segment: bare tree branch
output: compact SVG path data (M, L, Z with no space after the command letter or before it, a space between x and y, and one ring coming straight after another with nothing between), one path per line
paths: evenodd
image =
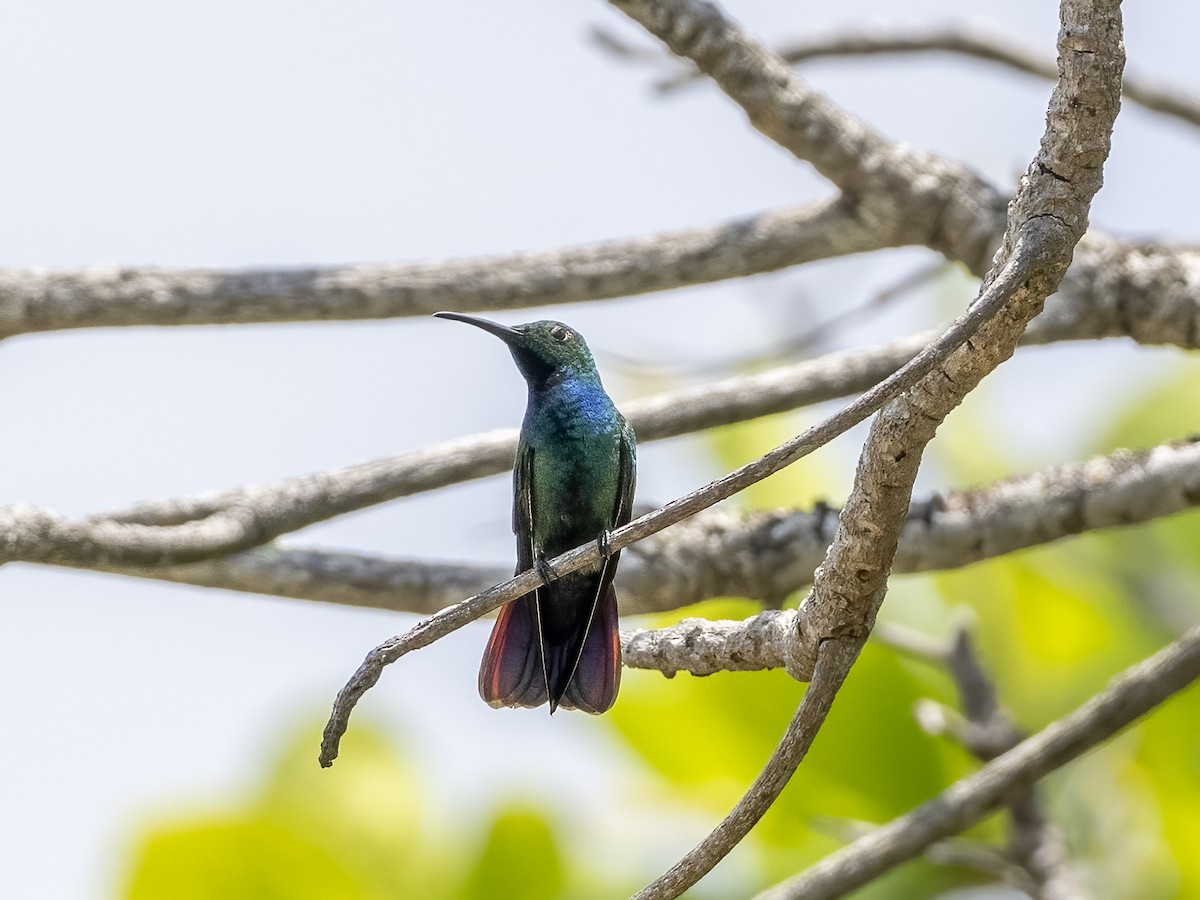
M1089 203L1102 182L1101 168L1109 148L1112 124L1119 108L1120 75L1123 62L1119 8L1112 0L1063 0L1060 39L1061 76L1050 101L1041 149L1027 170L1009 213L1009 226L995 265L1013 257L1031 232L1038 241L1038 263L999 317L982 325L978 333L940 367L883 410L875 420L860 460L855 487L840 516L838 531L815 580L802 637L803 651L814 661L817 643L830 637L866 636L882 601L922 453L943 419L981 379L1013 353L1025 325L1038 314L1065 274L1075 245L1086 231Z
M440 308L501 309L619 297L772 271L814 260L901 245L925 245L981 275L1003 228L1003 197L963 165L889 141L791 76L786 63L754 42L712 44L713 75L760 130L815 166L845 194L794 208L758 214L718 226L542 252L476 259L316 268L231 271L99 267L71 274L0 269L0 336L57 329L125 325L169 325L357 319L427 314ZM1084 253L1065 284L1083 311L1093 303L1130 309L1160 295L1161 285L1147 283L1147 249L1096 236L1106 251L1101 260ZM1174 279L1178 310L1193 323L1182 346L1195 346L1200 308L1200 260L1194 250L1155 248L1153 266ZM1124 289L1093 297L1092 290L1106 286ZM1128 270L1112 270L1118 256L1130 264ZM1179 339L1169 334L1150 338L1168 344Z
M0 562L23 561L94 567L110 565L151 566L177 562L187 562L244 549L263 543L284 532L272 528L268 517L248 508L232 508L218 511L203 520L183 523L170 528L120 523L106 520L74 522L52 513L25 505L0 508Z
M926 860L936 865L970 869L1009 885L1031 897L1036 896L1037 886L1026 871L1007 857L1002 851L982 842L961 838L952 838L932 844L922 855ZM877 830L878 826L871 823L844 819L826 820L819 819L814 824L846 843L859 839Z
M933 800L896 819L789 880L759 895L758 900L818 900L843 896L920 853L935 842L965 830L990 812L1015 788L1033 783L1116 734L1135 720L1200 678L1200 625L1154 655L1126 670L1100 694L985 766L982 770L957 782Z
M691 57L687 46L703 44L703 55L691 60L746 111L755 127L800 158L812 162L820 172L852 196L863 196L863 216L897 224L925 236L912 239L965 264L978 275L986 268L986 254L974 255L972 248L995 246L1003 224L994 192L973 186L974 176L952 162L924 155L889 141L779 69L787 64L747 38L731 38L720 30L718 18L702 13L674 22L680 44L662 33L665 26L646 23L667 21L664 11L651 21L652 3L615 3L681 55ZM1144 343L1179 343L1193 349L1200 338L1200 252L1193 248L1131 245L1097 233L1084 240L1071 271L1063 283L1064 301L1049 305L1055 319L1077 329L1090 321L1094 335L1130 334ZM1137 81L1131 91L1142 104L1191 120L1200 110L1196 100ZM921 224L935 221L939 229L970 226L962 241L930 239Z
M1140 452L1125 451L1007 479L994 484L915 501L903 529L892 572L905 573L949 569L1098 529L1139 524L1200 505L1200 439L1190 439ZM807 587L833 536L838 511L822 505L812 510L751 511L726 507L712 508L628 548L618 578L622 615L671 610L714 597L736 596L773 601ZM182 565L104 569L119 574L285 597L429 615L507 578L507 567L386 557L354 552L273 544L217 559ZM757 654L746 652L746 637L729 632L732 623L714 623L712 634L701 634L706 623L699 621L660 631L628 632L625 665L668 673L772 668L794 641L794 633L779 628L777 645L759 644ZM688 636L706 649L703 655L692 654ZM744 626L748 631L761 628L752 618ZM717 649L727 633L729 649Z
M924 503L919 513L906 519L892 569L894 573L948 569L1086 531L1144 521L1143 515L1167 514L1200 505L1200 438L1139 453L1123 452L1004 481L981 489L952 494L944 501ZM628 586L639 600L655 609L667 608L662 595L693 601L713 596L781 596L805 584L829 540L829 511L811 513L750 514L743 527L723 532L712 513L632 550ZM797 612L769 610L741 622L690 619L655 631L637 630L625 634L625 666L657 670L669 676L681 671L703 676L721 670L744 671L784 667L803 681L808 674L795 658L796 631L806 635L817 626L807 620L809 605ZM656 578L639 591L644 575L639 566L664 543L671 549L653 557ZM669 595L660 580L679 586ZM708 569L722 571L711 582ZM702 587L697 590L688 579L697 579Z
M164 565L220 556L330 518L421 491L510 469L516 441L516 429L505 429L436 444L398 456L261 485L179 499L145 502L126 510L96 515L82 522L71 522L48 512L24 506L0 509L11 531L0 549L0 562L22 560L90 567ZM846 395L874 384L909 360L931 337L927 332L857 351L844 351L749 376L738 376L629 403L625 410L643 442L761 416ZM1094 271L1109 270L1108 285L1096 287L1088 296L1108 298L1095 310L1064 289L1030 330L1025 342L1130 334L1143 341L1200 347L1200 309L1188 295L1190 271L1175 264L1177 257L1147 250L1138 254L1088 238L1084 248L1098 258ZM121 529L119 524L166 527L188 524L178 533L142 528ZM1139 282L1138 290L1126 289L1129 282Z
M1046 313L1036 321L1042 341L1068 335L1075 339L1127 336L1144 345L1173 344L1188 349L1200 349L1200 248L1129 244L1092 232L1079 243L1074 264L1057 295L1048 303Z
M98 514L91 521L167 526L185 523L237 507L272 508L275 519L287 518L295 530L315 522L405 496L512 469L518 430L500 429L431 445L404 454L332 470L284 479L271 484L242 487L183 498L142 502L128 509ZM900 368L933 339L935 332L923 332L862 350L844 351L750 375L736 376L699 386L672 391L623 404L623 411L643 443L784 411L866 390Z
M769 609L742 621L716 620L704 618L687 618L673 625L651 630L637 629L622 633L623 664L628 668L651 669L670 677L682 671L698 676L710 675L720 671L751 671L789 667L789 655L794 654L797 630L802 627L800 614L794 609ZM800 680L808 680L808 673L798 670L794 674Z
M802 37L777 48L778 55L791 65L822 58L854 56L923 54L934 52L945 52L993 62L1048 80L1055 80L1058 75L1055 58L1032 47L1026 42L990 26L967 23L914 27L907 24L856 26L825 35ZM1200 99L1177 87L1170 87L1136 75L1126 74L1123 83L1124 98L1151 110L1176 118L1193 125L1200 125ZM699 72L690 71L659 80L656 87L664 93L698 82ZM612 48L612 35L601 42Z
M1200 442L1192 439L1138 452L1124 450L1082 462L1050 468L974 489L935 496L914 505L904 523L892 571L904 573L950 569L1088 531L1145 521L1195 507L1200 501ZM765 600L784 597L807 586L833 537L837 512L823 506L810 511L747 512L738 510L713 510L634 548L626 558L622 597L634 597L635 610L661 611L720 596L744 596Z
M810 261L880 249L900 237L895 229L885 234L858 216L852 205L836 197L792 208L757 214L716 226L537 253L448 261L240 271L98 267L68 274L0 269L0 338L23 333L86 327L348 320L428 315L440 309L497 310L621 297L773 271Z
M141 567L107 567L100 570L120 575L296 599L424 615L430 615L509 578L513 567L394 558L358 552L274 543L228 556L175 566Z
M712 227L533 254L442 262L253 271L114 269L52 274L0 270L0 336L82 327L337 320L419 315L441 308L501 309L606 299L774 271L803 262L917 243L982 273L1002 237L976 302L935 341L927 334L639 401L627 410L643 440L654 440L867 390L844 409L760 458L614 532L610 548L628 552L620 583L633 611L664 609L722 594L746 594L773 604L811 581L814 589L799 610L770 610L739 623L689 619L669 629L621 634L627 665L674 673L782 667L811 684L774 753L740 802L706 839L637 897L676 897L704 876L747 834L795 773L870 633L892 573L952 567L1090 530L1148 520L1200 504L1200 439L1064 466L910 507L921 455L947 413L1013 350L1049 293L1063 286L1024 342L1128 335L1141 342L1200 348L1200 250L1141 246L1083 232L1106 155L1121 82L1119 0L1061 0L1060 71L998 37L953 30L845 35L793 47L793 56L946 50L983 57L1058 80L1042 144L1004 221L1002 195L964 165L891 141L811 89L707 0L610 0L712 78L747 113L754 126L825 176L840 192L829 200ZM322 741L321 765L331 766L354 707L388 664L544 583L534 571L509 579L498 567L439 565L271 544L276 537L354 510L511 467L517 432L503 429L356 466L180 500L155 501L76 522L29 506L0 507L0 563L22 560L363 606L440 612L372 650L336 698ZM917 854L962 850L939 843L1005 802L1013 809L1015 854L1046 898L1071 896L1056 835L1038 805L1032 784L1200 677L1199 627L1127 673L1077 711L1023 743L998 708L994 688L964 641L944 655L962 690L966 718L945 725L990 764L928 803L763 896L838 896ZM851 496L834 521L833 510L747 514L710 507L812 452L877 410ZM1155 87L1125 83L1126 93L1159 110L1200 125L1200 103ZM584 545L550 561L554 578L600 563L600 547ZM1004 871L994 854L964 856L983 869Z
M612 551L620 550L730 497L807 455L859 422L930 372L997 314L1011 294L1020 289L1026 275L1039 260L1040 240L1020 242L1005 268L962 316L941 336L906 365L830 417L754 461L612 532L609 543ZM372 650L338 695L324 733L320 758L323 766L331 765L337 754L338 744L358 699L377 681L384 668L412 650L425 646L494 609L529 592L543 583L535 570L529 570L504 583L439 612L406 633L392 638ZM549 560L556 577L600 563L599 547L587 544Z
M914 386L889 403L874 420L859 462L854 489L840 516L838 529L805 603L796 654L788 657L788 669L816 667L830 645L837 646L836 659L808 688L825 702L799 708L786 733L806 739L781 742L753 787L709 836L636 896L642 900L677 897L710 871L747 833L771 805L805 755L872 626L882 600L922 454L942 420L982 378L1013 353L1024 330L1060 282L1087 227L1089 205L1099 186L1119 102L1124 53L1118 0L1062 0L1059 46L1060 76L1050 101L1042 144L1009 208L1004 240L984 284L985 293L1016 270L1021 273L999 314L982 322L975 334ZM859 177L869 186L867 166L887 150L875 135L827 109L827 102L790 80L782 62L736 28L716 6L701 0L651 3L614 1L680 55L687 56L746 108L757 127L813 164L846 190ZM765 778L771 789L759 789Z
M516 429L504 429L432 445L394 457L265 484L177 499L144 502L126 510L100 514L77 523L29 506L0 507L0 519L8 529L0 548L0 562L25 561L91 567L145 566L192 562L243 550L315 523L407 495L511 469L517 438ZM789 409L799 404L834 398L878 382L912 358L929 339L925 334L886 343L867 354L844 352L759 374L726 379L707 386L680 390L628 404L626 412L643 442Z
M803 83L786 62L732 24L714 3L662 3L651 0L610 0L614 6L639 23L677 55L690 60L746 112L753 127L814 168L859 204L858 214L886 234L901 226L904 243L921 244L967 264L975 273L984 271L1003 227L1003 199L975 173L956 163L890 140Z

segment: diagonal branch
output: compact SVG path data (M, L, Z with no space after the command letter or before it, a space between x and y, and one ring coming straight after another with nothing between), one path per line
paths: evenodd
M1017 290L1037 260L1037 240L1020 243L1006 267L963 315L942 335L905 366L830 417L747 465L612 532L609 543L612 550L620 550L730 497L809 454L859 422L930 372L1002 308L1006 300ZM322 765L331 765L353 708L364 693L376 683L384 668L409 652L425 646L494 609L528 593L543 583L535 570L527 571L504 583L439 612L406 633L392 638L372 650L338 695L324 733L320 758ZM564 553L549 562L557 578L601 561L598 546L586 545Z
M959 164L890 140L806 85L784 60L736 26L715 3L704 0L610 0L611 4L637 22L679 56L689 60L746 112L752 126L800 159L809 162L821 174L859 204L859 215L884 232L901 227L907 243L921 244L965 263L973 272L983 272L1003 228L1003 198L974 172Z
M322 521L400 497L511 469L517 438L516 429L503 429L429 446L394 457L265 484L171 500L145 502L125 510L98 515L78 522L26 505L0 508L6 538L0 544L0 562L26 561L94 568L139 567L187 563L237 552ZM909 360L927 343L928 335L917 335L884 344L865 354L847 351L753 375L731 378L702 387L684 389L630 403L625 410L643 441L669 437L695 430L735 422L841 396L877 383Z
M517 438L516 429L503 429L428 446L397 456L333 470L185 498L145 502L125 510L102 514L78 522L26 505L0 508L6 538L0 544L0 562L26 561L94 568L139 567L187 563L237 552L322 521L408 495L511 469ZM753 375L730 378L707 386L678 390L627 404L626 412L642 441L659 439L781 411L845 395L875 384L910 360L928 341L928 335L916 335L883 344L867 353L847 351Z
M181 325L365 319L428 314L439 309L494 310L621 297L768 272L807 262L895 246L926 246L982 275L1003 229L1003 196L964 165L891 141L804 85L784 60L747 38L707 27L721 21L697 6L690 17L677 18L668 3L617 3L639 21L654 13L684 41L692 34L717 38L706 57L720 86L746 110L755 126L801 158L810 161L843 192L822 201L750 216L714 226L539 252L473 259L295 269L214 270L101 267L66 274L0 269L0 337L59 329L127 325ZM1112 299L1092 296L1091 290L1107 283L1113 257L1137 256L1143 248L1101 237L1112 248L1103 261L1084 256L1066 282L1085 307ZM1200 260L1187 249L1158 248L1155 266L1192 274L1180 280L1180 300L1200 319ZM1127 307L1158 295L1140 268L1121 283L1132 295ZM1171 107L1170 92L1161 92L1160 108ZM1149 103L1155 90L1146 88L1141 99ZM1191 328L1192 347L1200 330Z
M962 779L934 799L832 855L797 876L759 895L758 900L819 900L843 896L920 853L935 842L965 830L999 805L1013 789L1034 783L1109 738L1200 677L1200 625L1159 652L1122 673L1105 690L1068 715L1008 751L971 776Z
M902 227L909 242L926 246L982 275L1004 228L1001 199L993 189L963 165L890 140L809 87L789 68L788 63L734 26L716 4L694 0L611 0L612 4L638 22L680 56L686 57L746 112L753 127L806 162L861 204L860 214L883 229ZM1070 295L1076 321L1090 319L1095 306L1106 310L1098 319L1109 335L1115 319L1147 309L1158 306L1164 285L1172 296L1169 315L1151 315L1157 326L1147 330L1147 342L1157 342L1165 331L1181 337L1189 348L1200 342L1200 253L1193 248L1141 247L1098 234L1087 241L1063 287ZM1142 100L1153 99L1154 89L1142 90Z
M1022 274L999 314L982 322L977 332L933 371L885 407L874 420L860 459L854 489L840 516L838 530L802 609L803 625L789 670L819 666L831 644L837 648L835 663L815 676L809 691L831 701L857 657L882 602L922 454L943 419L981 379L1013 353L1023 331L1064 277L1075 246L1086 231L1090 203L1099 186L1120 101L1120 83L1124 60L1119 0L1062 0L1059 44L1060 76L1050 100L1042 143L1009 210L1004 239L985 284L985 292L1018 269ZM678 53L689 57L731 95L757 101L765 94L767 111L756 125L780 142L836 163L848 150L861 154L863 167L880 147L872 134L826 135L819 120L829 116L821 98L790 82L779 61L738 30L713 3L685 1L659 4L621 3ZM772 790L751 789L709 836L636 896L643 900L677 897L710 871L747 833L771 805L798 766L829 710L829 702L799 708L786 733L808 739L782 742L762 771ZM809 133L795 131L807 120ZM856 177L852 166L842 176Z

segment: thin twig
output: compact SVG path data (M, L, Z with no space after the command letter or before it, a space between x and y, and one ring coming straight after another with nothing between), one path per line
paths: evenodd
M1006 798L1010 824L1010 856L1028 875L1035 887L1034 895L1042 900L1069 900L1086 896L1070 867L1061 833L1047 818L1036 785L1031 783L1014 789ZM969 729L957 737L980 761L987 762L1014 748L1024 737L1008 716L1001 710L995 685L975 650L969 625L961 623L956 632L947 664L956 685Z
M220 557L328 519L398 498L511 469L517 436L516 429L503 429L434 444L396 456L263 484L187 497L143 502L127 509L97 514L78 522L26 505L0 508L0 515L6 523L6 539L0 546L0 562L23 561L90 567L169 565ZM632 401L624 409L642 443L774 413L859 392L890 375L927 345L933 334L923 332L863 350L837 352L812 360Z
M1014 863L1001 851L985 843L963 838L951 838L931 845L923 854L926 860L936 865L969 869L1010 885L1032 897L1036 894L1037 886L1022 867ZM839 819L820 819L813 822L814 828L831 835L845 844L875 832L879 826L872 823Z
M283 479L277 482L181 498L143 502L124 510L97 514L92 520L166 526L199 519L233 507L272 507L276 518L288 518L298 528L342 514L417 493L511 470L518 434L515 428L495 430L429 445L402 454L347 467ZM622 411L636 430L639 444L786 411L867 390L908 362L936 336L936 332L921 332L870 347L838 352L754 374L737 376L623 403Z
M782 59L793 65L820 58L920 54L944 52L992 62L1047 80L1055 80L1058 74L1055 58L992 26L960 23L938 26L884 25L880 24L845 29L829 34L800 38L778 47L776 51ZM1200 126L1200 99L1180 87L1163 85L1135 74L1126 74L1123 83L1123 97L1148 109ZM699 72L687 71L659 80L655 86L661 92L668 93L699 81ZM615 42L606 49L629 48L609 36ZM636 57L641 61L654 61L650 52Z

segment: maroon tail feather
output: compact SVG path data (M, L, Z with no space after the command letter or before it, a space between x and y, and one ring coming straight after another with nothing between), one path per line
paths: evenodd
M507 707L535 707L547 702L547 692L536 618L535 595L531 594L520 598L502 607L484 653L479 674L479 692L484 701L494 708Z
M560 702L561 707L577 709L595 715L606 712L615 702L620 682L621 662L617 603L615 589L610 583L597 606L573 675Z

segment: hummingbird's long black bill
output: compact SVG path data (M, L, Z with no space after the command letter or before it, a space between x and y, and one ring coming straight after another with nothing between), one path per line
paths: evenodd
M488 332L508 343L522 336L520 332L508 326L481 317L449 311L434 312L433 316L449 320L462 322L472 325Z

